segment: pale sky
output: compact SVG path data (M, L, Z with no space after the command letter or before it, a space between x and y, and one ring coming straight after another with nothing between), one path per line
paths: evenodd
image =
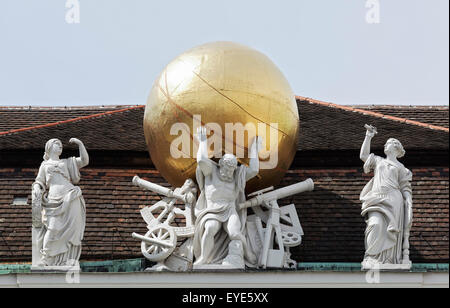
M340 104L378 104L449 105L449 0L380 0L380 23L370 24L366 22L366 0L163 0L80 0L80 24L68 24L65 19L67 10L64 0L0 0L0 105L62 106L116 104L144 104L153 82L164 67L174 58L190 48L212 41L232 41L243 44L263 52L277 65L287 78L295 94Z

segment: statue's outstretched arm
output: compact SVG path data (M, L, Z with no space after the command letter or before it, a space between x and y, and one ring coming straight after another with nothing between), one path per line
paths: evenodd
M201 170L205 177L211 174L214 167L214 163L208 157L206 127L198 127L196 137L199 142L199 145L197 153L197 163Z
M372 139L377 132L375 127L367 125L365 125L366 129L366 134L365 138L361 147L360 155L360 159L364 162L367 160L370 154L371 139Z
M82 168L88 165L89 163L89 156L87 151L84 145L79 139L75 138L71 138L69 141L69 143L74 143L78 145L79 149L80 157L78 157L76 158L77 164L79 168Z
M259 161L258 154L262 146L262 138L258 136L256 136L253 140L252 144L249 150L249 166L246 173L246 179L247 181L257 175L259 171Z

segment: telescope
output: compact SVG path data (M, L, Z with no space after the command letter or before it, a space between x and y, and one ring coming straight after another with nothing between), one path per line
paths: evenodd
M257 196L244 202L239 204L239 208L243 209L260 205L264 203L270 203L268 202L288 197L300 193L308 191L312 191L314 188L314 183L312 179L308 178L307 180L294 184L275 190L267 192L267 188L256 192L252 194Z
M138 176L136 176L138 175L134 176L132 182L133 184L142 188L170 198L175 198L181 201L186 202L185 198L187 198L185 196L175 192L172 190L159 185L142 179Z

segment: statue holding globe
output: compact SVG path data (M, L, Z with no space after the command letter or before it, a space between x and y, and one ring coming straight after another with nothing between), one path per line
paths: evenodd
M197 166L197 141L194 136L199 126L207 126L217 138L209 136L208 141L221 140L221 144L214 144L214 158L220 158L224 153L232 153L243 163L249 165L248 150L255 135L263 137L265 146L260 153L259 176L247 181L246 192L250 193L270 186L279 184L294 158L298 144L299 122L298 109L294 94L288 82L279 69L267 56L256 50L233 42L211 42L192 48L173 59L163 70L154 82L149 94L144 114L143 127L149 153L155 166L168 183L175 187L181 186L187 178L195 178ZM245 137L236 131L227 136L227 125L231 127L242 125L246 128ZM175 156L171 154L175 144L177 152L182 154ZM178 143L173 141L177 139L189 141ZM177 129L172 134L175 123Z
M255 137L249 151L250 162L248 167L244 165L238 166L236 157L232 154L225 154L220 160L218 165L208 157L206 127L199 127L196 138L199 142L199 148L197 154L197 164L196 177L200 190L200 194L195 209L196 223L193 246L195 259L194 268L200 268L206 264L221 264L221 267L245 268L244 258L248 264L256 264L256 256L250 248L245 235L246 218L247 210L239 208L239 204L245 201L245 183L258 174L259 166L258 152L261 148L261 138Z
M294 159L298 144L299 121L298 108L292 89L283 74L267 56L251 48L232 42L212 42L195 47L178 56L167 65L154 82L147 100L143 123L144 134L151 159L161 175L174 188L170 189L144 180L134 181L138 186L163 196L162 200L141 210L141 214L147 223L148 231L145 235L133 233L134 238L141 240L141 251L149 261L164 263L166 270L182 271L195 269L244 269L248 267L271 268L290 268L296 266L296 262L290 258L289 248L300 245L303 233L295 204L278 204L278 200L300 193L313 190L314 184L311 179L275 189L278 185ZM178 192L187 179L193 179L191 188L201 193L190 198ZM172 223L177 216L186 216L185 225L177 225Z

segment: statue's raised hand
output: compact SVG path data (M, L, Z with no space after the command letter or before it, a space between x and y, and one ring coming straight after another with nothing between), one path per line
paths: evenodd
M253 140L251 148L255 150L257 154L262 149L263 139L261 136L255 136Z
M207 131L206 127L202 126L197 128L197 131L195 135L196 139L200 142L203 142L207 140Z
M78 145L82 145L83 144L82 141L76 138L71 138L69 141L69 143L73 143Z
M377 134L377 130L376 127L375 127L371 125L365 124L364 126L366 129L366 136L371 137L371 138L375 136Z

